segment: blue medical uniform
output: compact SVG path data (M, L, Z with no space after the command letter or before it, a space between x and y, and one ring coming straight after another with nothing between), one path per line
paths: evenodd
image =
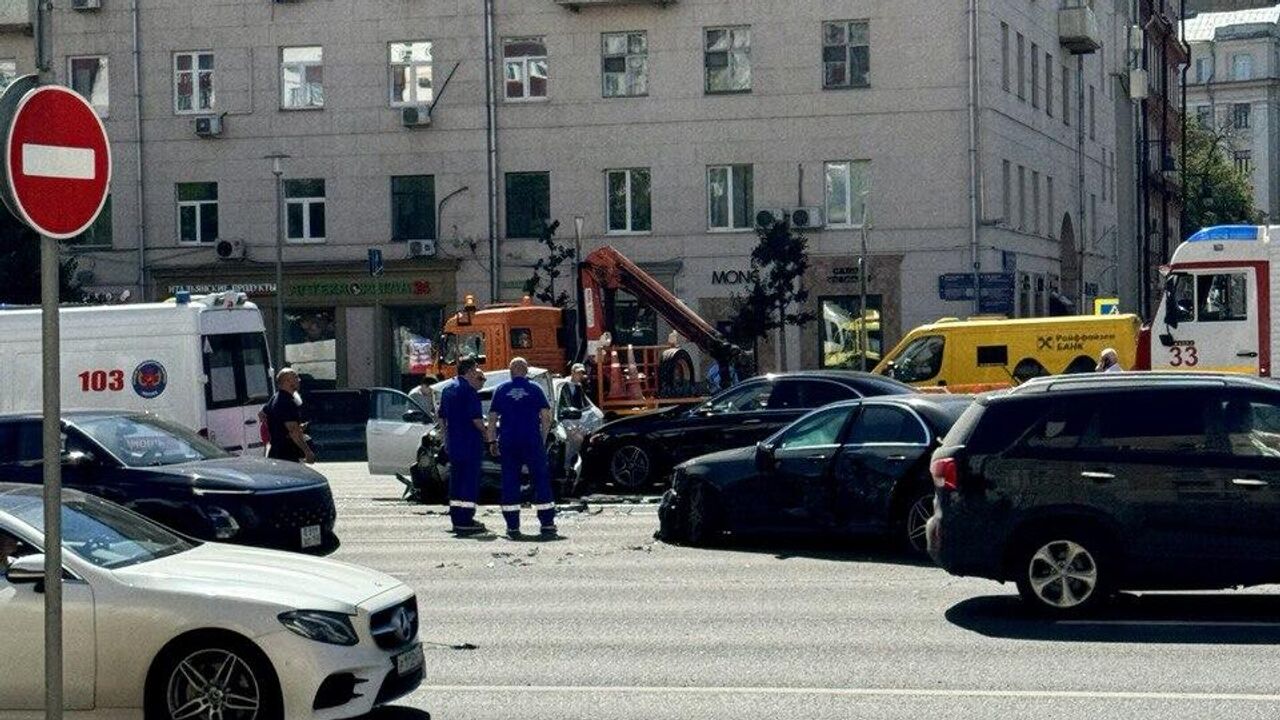
M546 447L541 431L541 412L551 406L542 388L525 377L519 377L500 385L495 392L490 411L499 414L499 440L502 480L501 507L508 530L519 530L521 501L521 470L527 466L532 480L534 507L543 528L554 527L555 512L550 481Z
M441 397L440 415L446 422L446 435L445 440L450 466L449 497L450 516L454 527L471 525L474 521L478 497L484 446L484 437L473 421L484 416L479 393L463 378L459 377L443 389Z

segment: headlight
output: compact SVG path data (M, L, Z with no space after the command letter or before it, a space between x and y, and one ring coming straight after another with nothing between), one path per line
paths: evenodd
M226 540L232 538L239 533L240 527L234 515L222 507L210 506L202 509L212 526L216 540Z
M334 612L311 610L299 610L282 613L277 617L281 623L292 632L311 640L324 643L347 646L352 646L358 644L358 638L348 615Z

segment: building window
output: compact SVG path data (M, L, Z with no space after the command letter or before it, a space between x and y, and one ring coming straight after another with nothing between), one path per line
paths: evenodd
M535 238L540 237L550 217L550 174L545 172L529 172L525 173L507 173L505 179L506 237L511 238Z
M1001 32L1001 82L1003 90L1007 92L1010 90L1010 65L1009 58L1010 54L1009 27L1007 23L1001 22L1000 26Z
M1002 220L1007 225L1012 225L1011 182L1011 164L1009 160L1002 160L1002 211L1003 215Z
M1232 55L1232 80L1239 81L1251 80L1253 77L1253 55L1246 53Z
M866 195L870 163L866 161L840 161L825 163L825 188L827 225L837 227L861 227L863 223Z
M214 73L215 61L213 52L182 52L174 54L174 79L175 113L205 112L213 109L215 105Z
M505 96L508 101L518 101L548 98L549 66L545 38L541 37L504 38L503 45L505 87Z
M1236 169L1242 174L1248 176L1252 170L1251 151L1236 151L1234 154L1234 161Z
M107 117L109 110L109 83L108 60L107 56L84 56L68 58L68 72L71 88L85 98L101 117Z
M0 59L0 93L3 93L10 86L17 76L17 63L15 59Z
M432 42L425 41L395 42L389 44L390 102L391 107L400 107L429 105L433 100L433 77Z
M1213 111L1211 106L1205 105L1196 106L1196 114L1197 122L1203 127L1207 129L1212 129L1213 121Z
M1020 164L1017 169L1018 218L1017 229L1021 231L1026 229L1026 168Z
M1064 64L1062 67L1062 81L1061 85L1062 91L1062 104L1061 111L1063 123L1068 126L1071 124L1069 111L1070 107L1070 91L1071 87L1070 80L1070 69Z
M1088 102L1089 124L1089 135L1090 139L1096 139L1096 116L1095 93L1095 87L1091 84L1088 89Z
M1032 203L1032 227L1035 235L1041 235L1040 175L1038 171L1033 171L1031 175Z
M1017 33L1016 38L1016 50L1017 54L1016 61L1016 95L1021 100L1025 100L1025 38L1021 33Z
M324 108L323 72L323 48L318 46L308 47L287 47L281 49L281 108L286 109L309 109Z
M823 64L824 68L823 87L828 89L841 88L868 87L869 59L869 23L865 21L841 21L823 23Z
M1046 175L1047 216L1046 218L1047 234L1049 238L1055 238L1056 208L1054 189L1054 178Z
M1211 76L1211 58L1199 58L1195 60L1195 78L1196 82L1202 84L1208 82Z
M404 241L414 239L436 239L435 196L434 177L429 175L416 175L414 176L392 176L391 184L392 241Z
M719 230L751 229L754 225L753 186L753 165L736 165L714 166L708 168L707 176L709 215L708 229Z
M649 168L612 169L607 172L607 199L608 233L641 233L651 231L651 177Z
M824 297L820 299L822 311L821 317L822 325L820 362L821 368L835 368L859 370L868 370L876 364L882 355L883 336L881 319L882 296L868 294L866 298L866 313L867 357L863 358L860 335L864 323L858 320L863 313L861 296L855 295Z
M182 244L191 244L212 243L218 239L218 186L216 182L196 182L194 183L177 183L176 188L178 219L178 241Z
M1250 127L1250 105L1247 103L1236 103L1232 105L1232 124L1234 128L1241 129L1246 129Z
M1045 102L1044 103L1045 110L1048 117L1053 117L1053 102L1054 66L1053 59L1051 54L1046 53L1044 59Z
M749 26L707 28L704 33L705 92L710 93L750 92L752 86L750 50L751 40L751 30Z
M1030 78L1031 84L1031 104L1033 108L1039 109L1039 46L1035 43L1031 43L1030 53L1031 52Z
M110 248L112 244L112 197L110 193L106 198L100 214L86 231L63 243L80 248Z
M602 76L604 97L637 97L647 95L647 63L648 55L646 32L628 32L602 34Z
M291 242L321 242L325 240L325 179L293 179L284 181L286 204L287 239Z

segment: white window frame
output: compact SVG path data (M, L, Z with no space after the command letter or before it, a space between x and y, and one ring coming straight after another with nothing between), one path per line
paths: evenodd
M175 183L175 198L180 198L179 185L213 185L215 196L214 200L176 200L176 231L178 245L189 247L205 247L217 241L217 237L205 239L201 235L203 225L202 216L206 205L217 209L219 201L217 197L218 182L194 181ZM183 241L182 236L182 210L188 207L194 208L196 213L195 225L196 241Z
M105 83L104 96L106 103L105 105L94 104L92 97L81 94L90 103L101 118L109 118L110 104L110 74L109 55L76 55L67 57L67 85L75 91L73 68L76 60L97 60L101 69L100 80Z
M615 168L606 170L604 174L605 184L605 225L606 235L634 235L643 236L652 234L652 230L636 230L632 228L634 195L633 188L634 172L641 171L648 173L650 186L650 229L653 225L652 210L652 169L647 167L633 167L629 168ZM611 179L614 174L624 174L626 182L626 229L612 229L611 205L610 201Z
M644 97L648 96L649 64L648 65L649 51L647 31L633 31L607 32L601 34L601 87L602 97L606 99ZM626 51L620 54L611 54L607 52L607 44L610 37L625 37ZM609 75L622 75L621 94L608 94L606 80ZM621 73L606 71L605 64L611 58L622 58L625 70ZM631 40L634 35L644 37L644 53L631 53ZM631 92L627 89L633 84L632 78L639 78L645 89L641 92Z
M325 108L324 83L323 78L320 83L321 95L319 104L311 103L304 105L292 105L287 102L285 82L285 73L288 68L293 67L298 68L303 87L310 85L306 81L306 70L311 67L319 67L323 71L324 65L323 54L323 45L300 45L298 46L281 46L279 54L280 109L290 111L304 111L321 110ZM307 50L317 48L320 52L320 61L294 61L286 62L284 58L287 50Z
M549 99L551 82L550 73L549 53L545 36L514 36L502 38L502 94L504 102L514 103L527 102L544 102ZM546 94L539 96L531 95L531 81L530 68L531 62L542 61L546 69ZM527 41L536 41L542 43L545 53L541 55L528 55L508 57L505 50L507 45ZM507 95L506 85L509 82L506 75L507 66L520 63L522 72L522 90L523 94L519 97L511 97Z
M285 192L285 216L282 220L285 225L285 243L300 245L325 243L326 236L311 237L311 207L317 204L325 206L327 197L327 181L325 187L325 195L289 198ZM303 238L291 238L288 234L288 211L290 207L296 205L302 206L303 232ZM287 180L323 180L320 178L290 178ZM326 232L328 227L327 206L324 207Z
M427 106L434 102L435 94L434 59L434 42L428 39L391 41L387 45L388 69L388 92L390 107L397 108ZM414 45L425 44L428 60L398 61L391 56L392 48L397 45ZM402 74L407 70L412 70L411 78L412 82L407 85L412 88L412 99L408 101L398 98L395 87L397 75ZM418 96L417 71L425 67L432 86L426 91L431 97L423 98Z
M834 166L843 166L846 174L845 203L847 223L827 223L826 227L834 229L861 229L863 224L863 214L861 210L869 199L869 178L870 160L837 160L824 162L823 174L824 186L824 204L830 197L830 189L826 184L829 169ZM867 191L868 196L855 199L854 184L856 168L860 189L857 195ZM827 220L831 217L829 205L823 209Z
M754 166L749 163L712 165L707 167L706 180L707 221L708 231L714 233L732 233L753 232L755 226L754 187L752 187L752 206L746 216L748 227L738 227L733 225L735 213L734 201L736 195L734 181L734 169L741 167L752 168L752 182L754 186ZM713 226L712 221L712 210L713 206L711 176L714 171L725 171L727 176L726 192L727 200L727 218L729 222L729 226Z
M181 51L173 53L173 106L175 115L192 115L212 112L216 106L216 54L212 51L202 50ZM184 75L191 75L191 108L183 110L180 106L180 78ZM201 107L200 102L200 79L202 75L208 75L210 86L210 104L206 107ZM179 57L191 57L191 70L179 70L178 65ZM212 59L212 67L206 71L199 68L199 61L204 55Z

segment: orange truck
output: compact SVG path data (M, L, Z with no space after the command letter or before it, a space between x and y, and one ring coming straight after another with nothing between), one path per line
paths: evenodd
M505 368L513 357L522 356L533 365L564 374L573 360L584 359L595 386L597 403L608 412L624 414L670 405L698 402L705 398L704 387L695 381L693 361L687 352L673 344L654 346L615 346L611 339L613 296L618 290L626 291L659 314L677 332L722 365L721 377L728 377L727 367L741 351L636 264L608 245L591 252L578 266L578 311L534 304L529 297L517 304L496 304L478 309L473 296L467 294L462 310L447 318L429 370L444 374L460 357L475 356L483 369Z

